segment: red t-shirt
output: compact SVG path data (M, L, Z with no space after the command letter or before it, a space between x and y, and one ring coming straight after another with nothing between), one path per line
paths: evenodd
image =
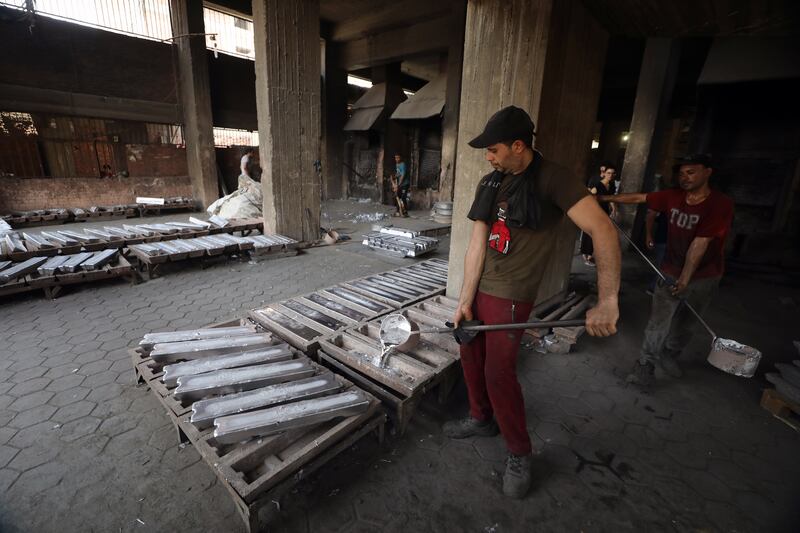
M706 237L712 239L692 278L710 278L723 276L724 268L724 241L731 227L734 203L729 197L718 191L712 190L710 195L702 202L693 206L686 203L686 192L677 188L647 194L647 205L649 209L665 213L668 224L666 255L662 267L665 273L675 278L680 277L689 247L695 237Z

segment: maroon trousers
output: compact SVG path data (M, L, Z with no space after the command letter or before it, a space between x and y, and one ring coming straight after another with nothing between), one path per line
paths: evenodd
M517 378L516 365L523 329L480 333L471 343L460 346L462 366L468 391L471 416L478 420L485 421L495 417L510 452L516 455L531 454L532 448L526 425L524 402L520 385ZM532 303L517 302L478 292L473 305L473 317L487 324L498 324L518 322L526 322L533 307Z

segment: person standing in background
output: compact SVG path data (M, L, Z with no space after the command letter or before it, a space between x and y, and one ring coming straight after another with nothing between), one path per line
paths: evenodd
M398 216L408 217L408 210L407 197L410 187L410 178L407 171L407 167L400 154L395 154L394 158L396 164L394 176L392 180L392 185L395 192L396 200L398 207Z
M605 163L605 168L600 176L591 178L587 188L592 195L610 195L614 194L613 189L614 178L616 174L616 169L614 165L609 163ZM595 267L593 256L594 252L592 237L583 231L581 238L581 245L580 250L583 256L584 262L587 266ZM610 202L600 204L605 213L613 218L616 218L616 205Z

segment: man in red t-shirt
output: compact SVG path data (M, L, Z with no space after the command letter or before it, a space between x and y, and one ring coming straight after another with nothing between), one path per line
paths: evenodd
M724 243L731 226L734 202L726 195L709 187L709 179L712 173L710 157L701 153L679 159L679 188L649 193L631 193L599 198L604 201L613 201L617 203L646 203L648 208L646 241L648 248L654 248L653 223L658 213L664 213L668 225L666 254L661 267L669 282L660 281L653 294L651 313L640 355L632 373L628 377L628 381L649 388L655 380L655 364L659 365L664 372L673 377L680 377L682 372L676 360L691 338L694 319L682 303L686 299L700 314L706 309L717 289L724 270Z

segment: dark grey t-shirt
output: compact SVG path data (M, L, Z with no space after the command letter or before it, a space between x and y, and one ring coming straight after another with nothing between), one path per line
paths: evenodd
M540 210L540 220L536 229L510 227L511 243L507 254L500 253L487 245L486 256L478 290L490 295L522 302L534 302L547 265L555 247L557 235L555 231L568 210L589 193L582 181L565 167L544 159L536 180L535 188ZM486 222L491 226L497 219L497 208L504 206L510 180L508 174L500 183L496 201L496 207ZM484 178L478 185L476 192L477 199L481 187L485 187L488 180Z

